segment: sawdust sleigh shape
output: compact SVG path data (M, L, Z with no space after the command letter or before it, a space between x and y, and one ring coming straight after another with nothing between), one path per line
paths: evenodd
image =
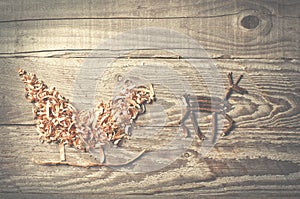
M122 90L118 96L106 103L100 101L96 108L91 111L80 112L70 103L68 99L61 95L54 87L50 88L42 81L37 78L35 74L29 73L22 69L19 69L18 72L21 79L24 83L26 92L25 97L29 102L33 103L33 113L37 129L40 134L40 140L42 141L59 143L60 149L60 157L61 161L43 161L33 160L35 163L43 165L68 165L82 167L105 166L124 166L131 163L140 157L146 150L142 150L136 157L124 163L116 164L105 163L105 154L102 147L105 143L111 142L117 146L125 137L129 135L127 131L139 114L145 113L145 104L150 104L156 99L152 83L148 87L131 85ZM86 163L82 164L66 162L65 153L65 145L84 151L99 147L101 156L100 163Z

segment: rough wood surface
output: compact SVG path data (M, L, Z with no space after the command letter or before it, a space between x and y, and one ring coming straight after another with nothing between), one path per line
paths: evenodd
M0 1L0 63L1 67L0 102L0 131L1 135L0 164L0 198L14 198L18 197L35 198L97 198L102 195L107 198L174 197L196 198L200 196L215 197L254 197L258 195L267 197L300 196L300 158L298 154L300 147L300 93L299 16L300 3L296 0L292 1L276 0L252 1L217 0L211 1L138 1L134 0L118 1L39 1ZM79 71L93 49L98 48L99 54L109 54L109 49L99 45L100 41L121 32L149 26L163 27L183 33L196 40L202 45L217 66L221 78L208 83L216 82L222 86L226 86L226 73L232 71L235 75L244 74L241 85L249 91L248 95L235 95L228 101L235 107L229 113L236 122L236 127L228 137L220 138L208 154L201 156L201 142L195 139L179 157L167 166L155 171L138 173L126 172L111 168L77 168L65 166L40 166L33 163L32 158L43 160L59 160L59 145L40 143L33 123L30 104L25 101L22 83L17 75L16 68L22 67L35 73L50 86L55 86L64 96L74 99L73 87ZM107 75L107 81L114 81L120 72L126 69L126 65L157 62L171 67L190 83L196 94L208 93L204 81L177 56L154 52L142 51L127 59L119 59L115 64L116 70ZM134 135L124 146L139 149L146 146L153 150L169 141L181 114L171 92L162 85L156 85L158 102L164 105L167 120L161 132L144 139ZM153 124L165 115L155 111L150 119L146 114L137 121L138 128L148 130L158 128ZM94 161L90 155L66 147L67 159L71 161ZM202 113L199 119L201 128L207 133L212 117ZM109 82L101 92L104 97L109 93ZM205 58L196 56L188 58L206 62ZM167 78L169 74L157 74L162 78ZM201 72L208 73L208 68L203 68ZM257 18L260 22L254 27Z

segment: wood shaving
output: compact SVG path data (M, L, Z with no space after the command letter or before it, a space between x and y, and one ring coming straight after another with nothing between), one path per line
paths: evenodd
M50 88L42 81L37 78L35 74L29 73L22 69L19 69L19 74L21 78L25 85L25 89L26 93L25 96L27 100L33 104L33 110L34 118L36 122L36 126L38 131L40 135L40 139L43 143L45 141L49 143L53 142L66 144L72 147L83 150L84 146L82 141L80 138L76 129L74 118L77 112L77 111L71 104L68 99L62 96L54 87Z

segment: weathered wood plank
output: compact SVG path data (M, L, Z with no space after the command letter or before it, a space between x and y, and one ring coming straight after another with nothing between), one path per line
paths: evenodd
M55 0L48 2L38 0L34 0L29 2L19 1L19 4L5 1L1 2L1 6L5 11L0 14L1 21L4 22L28 20L58 19L71 18L77 19L86 18L98 18L102 19L109 18L165 18L178 18L197 17L202 18L236 14L241 10L252 8L260 9L260 8L272 10L272 14L278 14L273 12L278 12L280 17L299 17L299 13L296 8L300 3L296 0L287 1L280 0L242 1L237 1L231 0L227 1L215 0L211 1L207 0L193 1L195 0L188 0L183 2L179 0L164 1L154 0L151 1L147 0L140 1L134 0L125 0L121 1L115 0L106 0L87 2L78 0L68 1L67 0L63 1Z
M197 40L209 53L211 57L286 59L299 58L299 42L290 38L299 38L299 25L298 21L300 4L296 1L289 2L283 1L218 1L190 1L183 4L179 1L158 2L146 1L141 2L133 1L111 2L90 4L81 2L52 2L42 3L38 2L26 3L21 6L2 1L2 10L11 10L11 12L2 12L0 36L1 40L1 57L42 56L37 52L43 52L43 56L49 56L48 52L55 52L56 56L67 56L70 52L75 51L80 53L74 57L80 56L87 50L97 48L100 41L114 34L136 28L153 26L171 29L184 33ZM45 12L46 7L52 8ZM256 22L258 23L256 28L253 28ZM29 8L35 8L29 12Z
M109 168L77 168L64 166L56 167L51 167L35 165L30 158L47 159L59 159L58 145L39 144L34 128L6 127L1 126L1 132L2 137L1 142L1 175L0 182L1 192L20 192L29 194L38 193L58 193L99 194L157 194L196 193L209 195L230 194L242 193L246 190L252 193L259 192L263 189L280 194L282 190L286 190L281 194L299 194L300 168L300 158L296 155L299 149L299 132L287 131L278 132L269 130L239 128L229 137L220 139L206 157L199 157L199 146L194 144L174 162L160 170L148 173L127 173ZM87 154L67 148L67 158L72 161L85 160L92 161ZM154 140L154 144L158 142Z
M241 83L242 86L249 90L249 94L242 96L236 95L229 101L235 108L229 113L236 121L240 127L251 128L276 128L280 129L289 128L299 128L300 124L298 119L299 115L299 86L300 88L298 62L272 61L260 61L254 60L250 61L238 60L233 61L229 60L224 61L216 61L219 67L219 73L221 73L222 79L209 82L197 81L197 74L191 75L184 75L188 82L193 85L194 92L203 95L209 95L208 91L204 89L206 83L219 82L221 87L224 81L224 89L227 81L225 74L230 71L237 75L244 74L245 76ZM59 65L59 59L55 58L51 59L46 59L40 58L23 60L15 59L1 59L3 65L8 66L3 69L1 82L2 88L0 92L2 101L1 112L6 113L0 116L0 124L28 124L33 123L31 111L31 105L24 98L23 85L17 74L15 65L34 66L39 67L25 67L26 69L35 73L50 86L55 86L63 95L72 99L74 96L73 89L77 73L80 67L81 61L79 60L66 61L62 62L63 68ZM163 101L157 103L167 106L166 109L170 109L173 120L170 124L175 124L174 120L179 121L181 108L177 102L177 109L172 109L173 104L169 104ZM121 72L117 69L127 63L133 64L142 62L137 59L132 61L122 60L118 63L115 70L110 72L111 77L107 77L111 81L115 81L114 75ZM156 62L167 62L173 64L173 70L188 74L190 69L178 69L183 64L178 60L159 60L155 59ZM157 85L157 99L161 101L165 99L170 102L169 93L174 91L165 92L161 85ZM107 96L113 88L110 88L106 86L102 91L99 99L107 98ZM162 78L167 78L167 74L162 74ZM148 61L143 59L144 64ZM201 72L206 72L205 68ZM104 84L109 84L106 80ZM151 78L150 74L147 78ZM224 95L221 92L220 96Z

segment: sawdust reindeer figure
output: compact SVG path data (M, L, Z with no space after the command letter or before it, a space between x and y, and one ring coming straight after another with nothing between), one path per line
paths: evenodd
M234 128L235 121L226 113L228 103L227 102L231 95L233 91L242 95L248 93L246 89L242 88L238 85L244 75L240 75L235 84L233 80L233 75L231 71L228 75L229 86L226 90L224 99L216 97L213 98L205 96L192 96L187 94L183 96L187 105L183 113L182 118L179 123L183 130L185 135L189 136L189 129L185 126L185 122L189 116L190 117L196 134L202 141L206 138L202 133L197 122L194 112L203 112L212 113L213 132L216 133L217 114L221 114L229 121L229 126L222 131L222 137L228 135L230 131Z

